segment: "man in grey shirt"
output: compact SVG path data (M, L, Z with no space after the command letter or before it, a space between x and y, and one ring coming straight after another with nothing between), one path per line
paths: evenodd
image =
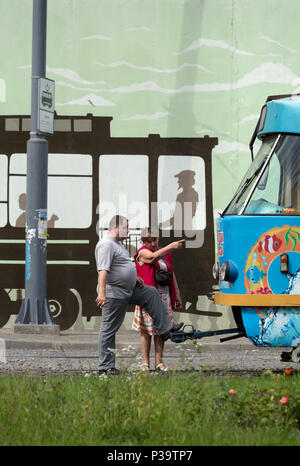
M98 276L98 282L96 304L102 308L101 326L99 334L99 373L116 373L114 352L109 349L115 350L115 336L124 321L127 305L134 304L144 307L151 317L158 334L165 340L171 337L171 333L180 329L183 323L173 326L157 291L154 287L144 285L142 279L137 276L135 265L131 260L128 252L120 242L128 236L128 219L117 214L110 220L108 236L100 240L96 245L95 254ZM180 248L183 242L176 242L176 248Z

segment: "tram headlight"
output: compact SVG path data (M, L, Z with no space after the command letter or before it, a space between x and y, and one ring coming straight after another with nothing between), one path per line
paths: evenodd
M229 269L229 262L227 261L225 261L220 268L219 277L220 280L223 281L228 281Z
M227 281L232 282L236 280L238 275L238 271L235 265L232 261L224 261L224 262L220 268L219 277L220 281Z
M217 261L213 266L212 270L212 274L214 278L214 279L218 279L219 275L220 268L219 261Z

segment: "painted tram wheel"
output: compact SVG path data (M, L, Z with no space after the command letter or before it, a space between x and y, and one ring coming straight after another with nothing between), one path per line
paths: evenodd
M51 314L55 321L55 324L60 325L60 330L66 330L70 328L76 321L79 313L79 309L78 302L76 297L71 290L61 290L58 292L55 288L54 290L50 290L48 299L49 307Z
M12 303L9 296L5 290L0 290L0 328L2 328L8 321L11 315L13 309L12 308Z

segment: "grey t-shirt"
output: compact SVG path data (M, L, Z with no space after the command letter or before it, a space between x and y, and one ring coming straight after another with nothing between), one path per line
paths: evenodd
M103 270L107 270L106 295L107 297L112 298L123 299L131 297L134 288L136 284L137 276L135 265L131 260L128 252L122 244L122 243L108 235L106 238L102 238L97 244L95 250L95 256L98 271Z

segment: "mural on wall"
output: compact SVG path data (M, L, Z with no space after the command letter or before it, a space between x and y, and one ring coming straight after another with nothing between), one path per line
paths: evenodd
M142 137L152 133L167 137L201 137L207 134L218 137L219 141L213 152L213 206L215 210L225 208L250 162L248 144L266 96L299 92L300 65L299 60L300 44L297 24L298 4L293 0L265 0L259 3L254 0L231 2L227 0L194 1L188 0L143 0L116 0L109 2L102 0L84 0L78 3L67 0L52 0L48 5L47 48L47 76L56 82L56 110L61 115L85 115L91 111L95 116L111 115L114 119L113 134L119 137ZM2 21L0 31L1 43L9 43L10 47L1 49L0 98L2 114L28 114L30 109L31 55L31 26L32 0L1 2L0 10Z
M184 230L191 247L185 250L196 274L182 275L187 291L190 280L198 281L198 289L188 293L186 309L196 314L198 297L207 295L210 277L214 257L209 264L200 262L193 250L203 251L210 236L213 244L212 215L225 208L250 163L248 144L266 96L299 92L300 73L298 28L296 22L299 7L294 0L274 0L229 2L225 0L195 1L187 0L138 0L83 0L79 2L68 0L51 0L48 4L47 43L47 77L55 80L57 121L55 131L56 145L49 160L53 165L49 178L48 221L50 235L48 245L50 251L55 241L66 240L59 234L64 228L79 231L90 227L97 209L97 230L106 229L106 220L115 205L122 210L131 207L130 218L133 229L150 218L152 203L157 203L155 210L163 241L168 242L175 232ZM5 149L0 140L0 227L20 225L20 241L24 221L25 187L24 154L30 130L28 117L19 118L30 113L32 0L3 0L0 5L1 28L0 33L1 43L8 46L1 48L0 95L1 115L16 116L2 122L1 134L18 132L23 135L14 148ZM112 136L124 140L114 151L115 163L111 163L104 132L93 128L99 148L102 143L99 173L106 173L98 187L94 187L95 169L87 135L91 130L88 114L106 119L106 125L113 117ZM205 134L219 140L212 148L210 166L202 152L193 150L194 141L204 139ZM73 150L72 172L66 171L64 153L69 155ZM137 139L146 140L157 149L149 153ZM131 165L144 174L133 181ZM134 205L134 190L145 208ZM79 149L73 138L73 133L83 138ZM71 252L64 251L66 261L75 260ZM77 302L80 296L70 292L68 299ZM137 246L132 241L128 247L132 253ZM130 163L122 162L124 156L133 157ZM119 188L108 191L110 182ZM8 296L20 297L22 293L18 291ZM55 313L61 312L58 304L54 303ZM78 262L86 261L83 251ZM9 183L9 210L6 187ZM21 261L17 253L11 261ZM88 241L79 235L76 241ZM207 263L213 254L209 248ZM124 175L121 182L117 170ZM0 240L8 238L0 232ZM98 196L102 201L94 206ZM8 260L4 253L0 260ZM159 144L154 135L160 135ZM112 165L116 174L113 180Z
M55 115L55 133L49 138L48 185L48 202L47 295L51 312L63 331L75 324L81 305L82 315L88 319L101 314L95 303L96 277L94 251L98 238L106 234L111 217L117 213L124 215L129 219L130 232L125 244L132 257L140 245L140 232L146 226L158 226L162 217L160 228L161 244L168 243L177 238L186 238L186 247L174 256L174 265L183 300L183 312L202 314L196 308L196 299L212 286L211 264L214 258L214 247L212 199L211 160L212 150L218 142L216 138L162 138L157 134L142 138L115 138L110 135L111 117L93 117L90 113L87 117L76 116L62 117ZM3 169L0 173L0 181L3 188L0 199L0 208L3 213L0 231L0 268L2 268L0 298L0 326L5 325L11 315L18 314L24 293L26 181L26 154L20 151L26 147L27 132L21 129L28 116L0 116L0 162ZM205 315L218 316L218 312L205 313ZM194 303L187 308L186 303Z

